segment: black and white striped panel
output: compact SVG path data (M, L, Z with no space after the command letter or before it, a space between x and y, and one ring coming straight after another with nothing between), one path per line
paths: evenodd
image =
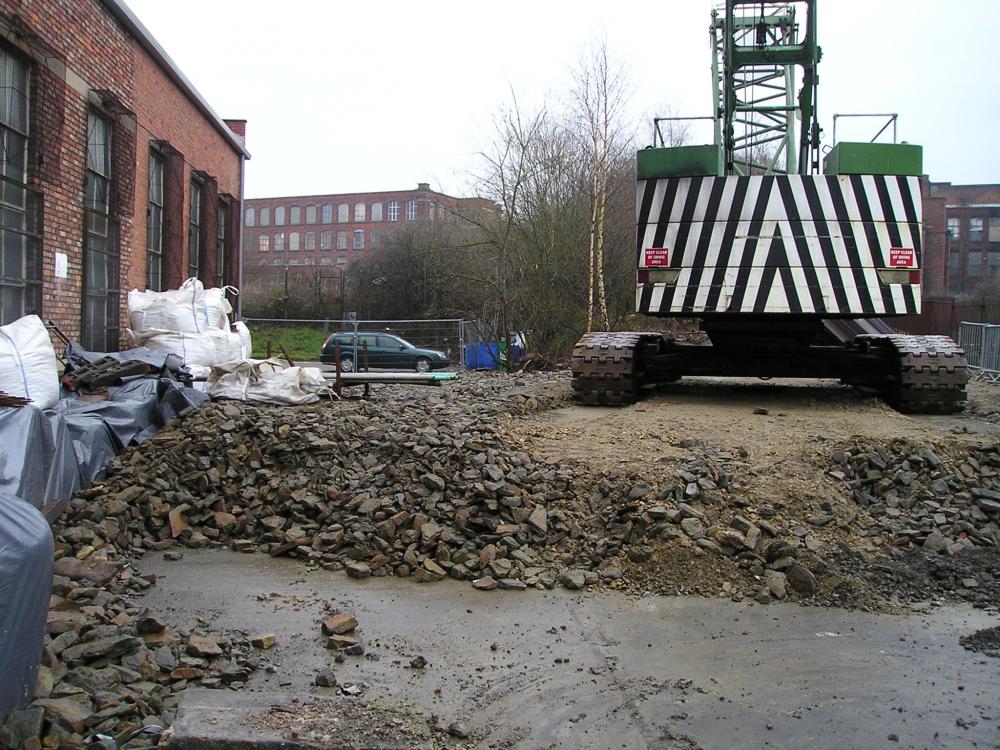
M639 268L674 269L676 280L642 282L637 289L637 311L655 314L698 314L722 312L876 316L919 313L921 287L916 283L883 283L878 270L919 270L921 253L921 201L918 177L875 175L822 176L778 175L774 176L669 178L639 181L637 193L637 249Z

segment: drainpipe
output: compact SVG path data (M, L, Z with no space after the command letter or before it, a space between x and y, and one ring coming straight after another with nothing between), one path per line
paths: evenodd
M242 320L242 298L243 286L242 282L243 276L244 254L243 256L244 244L244 207L245 155L241 152L239 157L240 161L239 176L239 208L238 219L237 246L238 268L237 284L240 293L236 297L236 320Z

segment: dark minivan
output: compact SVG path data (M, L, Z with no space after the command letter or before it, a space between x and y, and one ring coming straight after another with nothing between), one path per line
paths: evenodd
M349 372L356 370L355 355L359 364L363 361L363 346L367 342L368 364L370 368L404 369L426 372L447 367L451 364L447 355L439 350L419 348L399 337L388 333L376 333L360 332L356 335L350 332L332 334L325 340L320 359L322 363L335 364L335 344L339 344L342 371Z

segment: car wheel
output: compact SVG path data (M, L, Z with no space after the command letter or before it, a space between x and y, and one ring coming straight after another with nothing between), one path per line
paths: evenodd
M342 372L354 372L354 364L353 357L348 355L341 356L341 361L340 368Z
M419 357L415 362L415 368L417 372L422 373L427 373L430 369L430 360L424 357Z

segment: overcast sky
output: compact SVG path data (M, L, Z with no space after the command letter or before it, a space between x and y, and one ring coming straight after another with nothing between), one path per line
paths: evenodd
M514 91L525 106L561 105L574 63L595 39L606 39L610 54L622 62L632 85L631 107L642 145L649 144L649 118L671 106L680 114L711 114L710 50L707 38L712 0L659 0L655 2L572 0L506 0L502 3L444 0L428 2L295 0L125 0L221 117L248 119L246 197L408 189L423 181L445 192L464 196L490 134L492 118ZM820 67L819 111L828 144L834 112L898 112L900 139L924 145L924 168L933 180L960 183L1000 182L1000 151L997 134L1000 111L996 33L1000 4L997 0L819 0L819 36L824 55ZM864 140L867 130L853 130L839 122L838 139Z

